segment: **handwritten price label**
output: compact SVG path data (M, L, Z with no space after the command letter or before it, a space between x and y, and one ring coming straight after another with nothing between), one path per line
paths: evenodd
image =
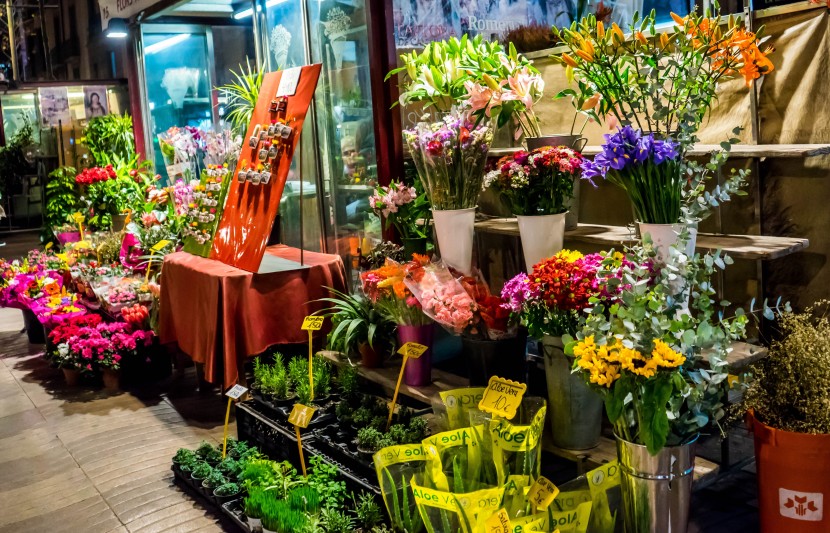
M485 531L488 533L511 533L511 530L509 516L506 510L502 508L495 514L488 518L485 524Z
M492 376L489 381L488 385L479 404L479 409L497 416L501 416L509 420L515 417L518 408L521 403L522 398L528 387L524 384L496 376Z
M303 429L307 428L313 417L316 411L316 408L298 403L294 405L288 419L289 423Z
M240 384L235 385L224 394L227 396L235 400L240 398L244 394L249 390Z
M427 346L413 342L407 342L399 349L397 353L413 359L418 359L428 350Z
M549 480L543 476L540 476L534 483L529 490L527 498L537 509L545 509L551 505L556 497L559 493L559 489Z
M156 253L160 251L171 243L171 241L167 240L162 240L160 241L150 248L151 252Z
M301 329L308 331L317 331L321 329L323 325L325 318L321 316L306 316L303 321Z

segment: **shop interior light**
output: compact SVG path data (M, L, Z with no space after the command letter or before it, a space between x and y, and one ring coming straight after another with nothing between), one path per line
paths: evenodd
M188 33L181 33L183 34L178 34L148 46L144 50L145 55L153 55L182 42L188 39L192 35Z
M111 18L109 21L105 34L107 38L114 39L122 39L127 37L129 33L125 19L121 18Z
M238 20L243 19L252 16L253 12L253 8L248 8L233 14L233 19ZM265 5L267 9L268 8L283 3L289 0L268 0ZM257 12L261 11L260 5L257 5Z

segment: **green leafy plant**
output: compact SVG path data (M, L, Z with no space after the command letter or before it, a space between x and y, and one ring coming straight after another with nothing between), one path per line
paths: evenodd
M201 441L195 452L200 459L205 460L215 452L215 446L207 441Z
M49 174L45 190L44 226L42 234L44 241L54 239L53 228L62 226L71 221L71 215L81 210L83 205L80 200L80 196L75 182L76 168L64 166L56 169Z
M239 72L230 71L234 78L234 81L226 85L218 87L218 91L226 98L228 111L226 118L231 124L233 131L238 135L245 135L258 99L263 77L263 71L258 69L251 65L250 61L246 60L246 68L239 64Z
M80 141L89 151L94 161L97 166L105 166L111 163L115 168L120 163L131 160L136 156L132 117L127 114L122 115L111 114L103 116L91 118L84 130Z
M361 492L357 497L352 493L352 498L353 508L356 520L356 525L364 531L370 531L376 526L380 524L383 518L380 507L372 494L365 492Z
M177 464L179 468L182 473L186 474L190 474L194 469L200 462L194 457Z
M261 519L263 528L268 529L277 533L295 533L303 531L307 525L308 520L302 512L291 508L289 504L283 500L267 500L263 502Z
M360 381L359 373L356 367L350 364L340 366L338 372L337 385L340 395L348 403L354 402L358 398Z
M321 505L321 499L319 494L312 488L308 486L300 486L291 490L287 495L287 499L290 506L295 509L302 511L307 514L315 514L319 512Z
M321 513L321 519L325 529L329 533L353 533L355 526L355 519L344 510L333 508L324 508Z
M203 486L213 489L227 482L226 478L218 469L213 469L203 480Z
M260 519L263 513L263 506L265 501L272 499L272 493L269 495L263 488L253 488L248 490L248 496L245 497L243 503L244 511L247 516L251 518Z
M204 462L200 462L193 468L191 474L194 479L202 480L206 478L213 472L213 468L208 464Z
M745 394L742 409L752 409L756 418L763 423L780 430L800 433L819 434L830 434L830 374L826 371L830 366L830 321L827 316L830 300L820 300L800 313L783 313L778 321L779 337L771 343L768 356L753 367L753 375Z
M220 472L229 479L236 479L239 475L244 467L239 461L231 457L226 457L216 466L216 470Z
M410 483L406 476L402 475L400 485L396 484L394 478L388 469L381 470L386 478L388 486L394 488L388 493L391 497L391 505L388 509L394 528L398 531L402 531L406 533L418 533L424 530L424 524L415 504Z
M393 347L395 342L395 324L383 313L376 309L364 295L350 295L329 287L334 297L320 299L333 306L316 314L332 318L333 329L328 337L328 344L329 348L348 355L357 353L360 345L364 342L377 349L383 347Z
M307 481L309 486L319 494L324 508L339 508L344 503L346 492L346 483L339 479L339 471L337 467L328 463L319 456L314 456L309 459L310 469L309 475Z
M249 492L254 487L269 487L275 484L277 480L277 473L275 470L275 462L265 459L253 460L247 463L239 476L239 482L243 484Z
M173 458L173 462L179 464L195 460L196 456L195 452L189 449L183 448L179 448Z
M11 184L19 184L23 182L24 177L34 172L34 166L27 156L28 151L34 143L33 130L32 124L27 121L0 149L0 196L8 194L7 186Z
M331 392L332 385L331 366L328 360L319 355L314 357L313 368L314 393L316 397L327 397Z
M237 483L230 482L226 482L216 487L214 491L214 495L221 497L233 496L239 493L241 489Z
M270 365L264 363L258 358L254 364L254 372L255 386L261 390L263 394L270 395L278 399L286 399L290 397L290 392L291 378L286 368L282 354L274 353L274 364Z

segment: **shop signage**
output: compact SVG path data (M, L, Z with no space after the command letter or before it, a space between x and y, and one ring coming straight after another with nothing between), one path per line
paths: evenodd
M516 413L526 389L526 385L508 379L492 376L489 381L488 385L479 404L479 409L497 416L501 416L509 420L515 417Z
M99 0L99 4L101 16L102 29L107 29L110 19L117 18L128 19L132 16L145 10L159 2L159 0Z
M298 448L303 475L306 476L307 474L306 466L304 458L304 452L302 443L300 430L301 428L305 429L309 424L316 410L314 407L307 406L298 403L294 405L288 419L289 423L294 424L296 438L298 443Z
M511 531L509 516L506 510L503 508L487 519L485 529L487 533L510 533Z
M559 489L549 480L543 476L539 476L530 488L527 497L530 502L535 506L537 510L542 509L547 509L553 502L556 497L559 493Z
M222 454L223 459L225 458L227 450L228 429L230 412L233 401L238 399L249 390L242 385L236 384L232 388L225 392L225 394L228 398L226 413L224 424Z

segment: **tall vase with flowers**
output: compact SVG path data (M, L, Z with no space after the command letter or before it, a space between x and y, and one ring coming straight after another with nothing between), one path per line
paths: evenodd
M583 159L580 153L564 146L539 148L530 152L520 151L500 159L493 170L485 176L484 187L494 187L506 200L518 221L526 268L529 272L541 260L562 250L568 203L573 198L574 184L580 176Z
M728 386L726 358L732 349L732 343L745 339L749 314L740 312L728 318L711 280L732 259L717 252L704 257L697 255L664 268L656 264L653 249L637 246L629 250L617 276L611 276L600 282L598 290L619 293L613 303L598 301L589 309L575 339L567 339L565 352L575 358L574 371L603 396L606 412L615 432L622 477L623 515L627 531L684 531L687 525L694 458L694 444L703 428L720 427ZM680 307L672 287L673 278L681 276L697 297L692 300L690 312L678 313ZM772 317L775 312L764 304L763 316ZM609 266L607 258L600 268L600 274Z
M430 227L431 212L425 195L419 194L415 187L408 186L402 182L394 182L387 186L379 186L369 198L369 204L376 214L383 217L385 228L394 226L404 245L404 256L407 261L412 259L414 253L426 255L427 249L428 232Z
M719 8L716 3L714 14L707 11L704 16L694 12L684 18L672 13L674 27L662 33L656 31L656 15L653 11L641 19L636 15L629 29L631 37L627 40L622 29L615 23L609 28L591 15L567 28L554 31L569 49L556 59L565 67L567 77L576 83L576 90L569 90L579 98L598 97L596 115L612 130L627 126L640 131L639 138L671 142L677 154L677 179L667 165L661 167L659 173L642 177L656 182L646 183L651 191L660 191L655 198L641 197L644 202L662 204L658 210L640 210L637 217L655 216L650 220L641 217L638 222L646 224L662 224L668 226L643 228L643 233L650 233L652 242L667 241L666 248L708 215L709 210L738 193L745 182L746 171L735 172L722 184L708 193L705 186L718 172L725 162L740 130L733 131L735 136L721 143L722 150L713 152L709 162L705 164L684 158L686 151L698 140L696 134L715 97L718 84L742 75L748 86L763 75L773 71L774 66L767 56L771 50L759 49L760 36L747 30L739 18L729 17L725 28L721 26ZM618 141L605 144L604 155L620 149ZM621 165L612 158L602 159L598 167ZM626 141L638 141L626 133ZM635 191L625 188L631 197Z
M493 138L493 123L499 128L513 119L530 134L538 134L538 121L531 108L541 95L544 84L537 70L512 47L507 52L499 43L486 41L480 36L472 38L465 35L460 39L452 38L446 41L428 43L422 52L401 55L402 66L390 72L387 78L400 73L403 81L400 103L421 105L438 114L432 121L425 120L402 133L433 209L439 249L446 263L467 274L471 273L473 230L475 209L483 178L485 161Z
M501 305L505 302L499 297L492 294L479 275L457 277L446 265L440 263L422 263L419 268L412 268L407 273L405 284L419 301L424 313L454 335L461 337L464 355L467 359L471 385L484 386L492 375L524 381L524 357L526 346L526 336L519 327L515 316Z
M405 280L410 271L422 268L428 261L428 257L415 254L413 260L407 263L399 263L389 260L382 267L362 273L361 278L364 293L380 312L388 317L396 326L399 346L412 341L428 347L427 351L418 358L409 360L404 371L404 382L411 386L423 386L431 384L432 350L434 323L423 311L420 303L405 284Z
M576 335L586 311L598 302L613 304L619 293L619 288L612 292L608 286L601 290L599 285L611 277L619 279L619 270L626 261L621 254L596 253L585 256L575 251L564 250L536 265L529 274L521 273L506 283L502 291L503 306L519 316L528 329L530 335L542 341L549 400L551 426L553 430L553 443L560 448L577 450L595 447L600 439L602 398L587 387L581 377L570 373L574 358L565 355L562 337Z

